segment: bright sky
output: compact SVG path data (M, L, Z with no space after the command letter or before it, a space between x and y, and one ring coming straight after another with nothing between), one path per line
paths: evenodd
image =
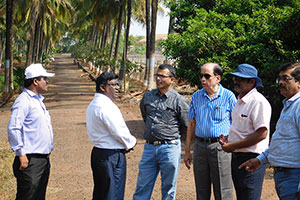
M165 13L163 14L158 13L157 19L156 34L166 34L168 33L169 23L169 16L168 14L169 12L167 8L165 8ZM138 22L133 21L131 24L130 29L130 35L137 36L145 36L146 34L146 26L143 27L143 25L138 23Z

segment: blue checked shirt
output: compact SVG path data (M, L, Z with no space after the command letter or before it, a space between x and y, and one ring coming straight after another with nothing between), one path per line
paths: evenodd
M190 107L188 115L188 118L196 121L195 135L199 137L206 138L211 138L220 137L221 133L225 136L228 135L231 123L231 113L236 103L236 98L234 94L230 90L223 88L221 84L219 84L219 89L217 93L210 99L204 89L202 89L194 93L192 96Z
M300 168L300 107L300 92L299 92L291 98L283 101L284 106L281 112L280 117L276 125L276 129L272 137L269 149L268 149L260 155L259 154L258 158L262 164L269 162L273 166L279 167L296 168Z

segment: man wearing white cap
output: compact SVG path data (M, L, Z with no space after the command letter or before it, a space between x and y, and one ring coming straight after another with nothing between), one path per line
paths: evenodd
M238 169L239 165L249 159L254 158L260 154L268 148L269 140L269 127L271 116L271 106L265 97L257 91L256 87L263 87L262 82L258 75L256 68L254 66L247 64L242 64L237 67L237 72L229 73L233 78L235 91L239 94L237 102L231 114L232 120L232 124L230 128L228 139L221 136L220 142L224 151L228 152L232 152L232 161L231 165L232 171L232 177L236 193L237 200L259 200L261 195L262 186L266 167L266 165L262 165L255 173L248 172L244 169Z
M42 64L32 64L25 69L24 91L17 98L12 107L10 120L8 126L8 139L12 149L16 155L13 165L13 171L17 181L17 190L16 199L28 200L45 199L46 189L50 171L50 167L49 156L53 149L53 134L50 116L43 102L44 97L40 93L46 92L48 87L48 77L54 76L54 73L49 73L43 68Z

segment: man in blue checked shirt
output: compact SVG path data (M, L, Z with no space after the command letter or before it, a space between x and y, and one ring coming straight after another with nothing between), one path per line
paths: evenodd
M54 73L47 73L41 64L32 64L25 69L24 91L18 96L12 107L10 120L8 126L8 139L12 149L16 155L13 165L13 171L17 181L17 189L16 200L36 200L45 199L46 190L50 171L49 155L53 150L53 132L49 113L43 102L44 97L40 94L48 90L48 77L54 76Z
M299 199L300 173L300 65L299 61L294 63L288 63L281 66L279 76L276 83L279 85L280 92L285 98L283 101L283 108L279 119L276 125L276 129L272 136L270 147L257 157L249 160L239 166L239 168L245 167L248 172L253 172L262 165L268 163L273 167L274 171L275 186L278 197L283 200L295 200Z
M206 63L201 68L200 78L203 89L198 91L193 94L188 115L189 121L187 132L185 154L184 162L187 168L190 169L192 161L193 160L194 166L193 164L197 197L198 200L210 200L211 192L211 183L213 186L214 196L216 200L233 200L233 188L231 174L231 154L223 151L219 139L222 133L225 137L228 135L231 123L231 113L236 103L236 96L230 91L222 87L220 83L223 74L223 70L218 64L212 63ZM196 137L193 159L192 158L190 151L192 142Z

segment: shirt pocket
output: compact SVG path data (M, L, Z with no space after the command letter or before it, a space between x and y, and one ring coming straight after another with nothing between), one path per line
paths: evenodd
M250 133L248 133L250 122L250 117L245 114L241 114L240 116L239 114L237 121L233 122L235 123L234 125L239 133L243 135L244 132L246 135Z
M174 109L170 107L167 106L165 110L162 110L162 120L169 122L174 119L176 118L176 113Z
M213 109L212 115L213 119L213 120L217 121L221 121L225 118L227 110L226 107L222 106L215 106Z

